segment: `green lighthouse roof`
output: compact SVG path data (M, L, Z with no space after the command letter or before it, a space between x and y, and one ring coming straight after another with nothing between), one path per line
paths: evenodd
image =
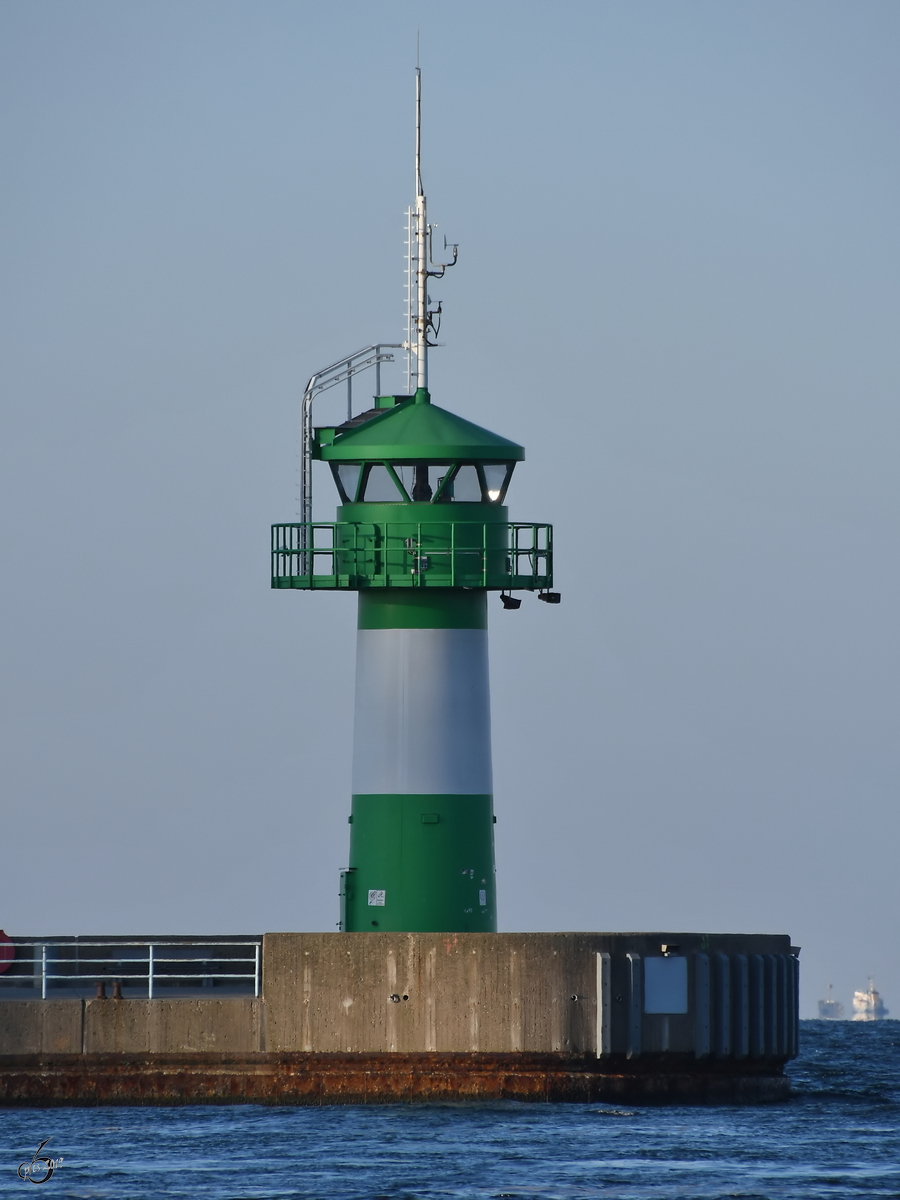
M323 460L356 462L394 460L447 462L456 460L502 462L522 461L526 455L523 447L431 403L424 388L415 397L348 430L320 431L319 455Z

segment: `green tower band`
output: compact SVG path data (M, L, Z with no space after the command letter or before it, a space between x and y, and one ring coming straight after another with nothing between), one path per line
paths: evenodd
M504 502L515 464L524 458L524 448L432 404L428 390L420 387L412 396L378 397L374 408L337 427L315 429L311 455L329 464L342 502L335 522L273 526L272 585L277 588L359 591L349 867L341 873L341 929L359 932L493 932L497 928L487 626L487 592L500 591L506 607L518 606L513 590L535 591L552 601L552 531L549 526L510 522Z

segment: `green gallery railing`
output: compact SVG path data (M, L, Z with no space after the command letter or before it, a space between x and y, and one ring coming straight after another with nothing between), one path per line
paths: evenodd
M457 587L497 590L540 590L552 587L552 526L544 524L454 521L440 522L382 522L295 523L272 525L272 588L356 590L368 588Z

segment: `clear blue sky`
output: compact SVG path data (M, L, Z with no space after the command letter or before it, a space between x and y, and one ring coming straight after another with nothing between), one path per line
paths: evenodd
M0 778L4 848L0 923L10 934L232 932L335 928L339 868L347 863L355 598L270 592L268 524L295 518L299 394L306 376L346 351L402 335L403 213L412 196L412 107L416 28L420 25L425 94L425 181L432 216L460 249L460 264L438 290L446 318L431 370L435 400L528 447L508 498L514 519L554 522L562 606L491 607L499 911L502 929L679 929L789 932L802 947L804 1015L831 980L844 1004L870 973L900 1016L897 902L900 650L898 532L898 183L900 9L894 2L488 3L6 2L0 9L2 337L0 409ZM329 519L333 501L323 480L316 516Z

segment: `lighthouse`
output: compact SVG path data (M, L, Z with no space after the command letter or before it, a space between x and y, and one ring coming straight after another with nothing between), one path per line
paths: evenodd
M457 261L455 246L435 262L419 167L421 83L416 73L416 203L408 211L408 309L405 341L364 347L310 376L302 400L300 521L272 526L272 586L277 589L356 591L358 608L349 864L341 874L341 933L269 933L247 938L18 938L0 990L0 1104L231 1102L297 1104L499 1100L589 1102L752 1102L785 1099L791 1087L783 1065L798 1053L798 949L786 935L672 932L497 933L487 614L515 611L529 592L552 604L552 529L544 524L511 521L506 503L525 450L432 402L427 363L441 317L427 286ZM313 465L330 476L339 500L335 521L313 520ZM338 424L314 425L313 406L324 390L346 387L346 417ZM380 370L404 350L408 378L402 395L382 392ZM375 372L374 400L357 412L353 382L369 369ZM113 999L84 1000L84 989L101 973L115 982Z
M407 213L407 336L404 343L372 345L312 376L304 394L301 481L301 522L272 527L272 584L273 588L355 590L359 595L353 745L349 867L341 873L341 930L353 932L494 932L497 924L488 654L488 594L499 593L503 611L520 607L517 591L535 592L548 603L560 601L552 586L552 530L550 525L510 521L506 501L515 467L526 457L523 447L434 404L429 388L428 355L441 317L428 296L428 279L442 277L458 256L454 245L446 262L435 261L421 175L421 75L416 71L415 205ZM351 383L361 371L374 366L378 392L381 363L393 360L393 350L406 351L407 387L405 394L377 395L372 406L354 415ZM340 501L334 523L312 520L312 460L328 463ZM347 383L347 420L337 426L313 427L312 402L322 389Z

